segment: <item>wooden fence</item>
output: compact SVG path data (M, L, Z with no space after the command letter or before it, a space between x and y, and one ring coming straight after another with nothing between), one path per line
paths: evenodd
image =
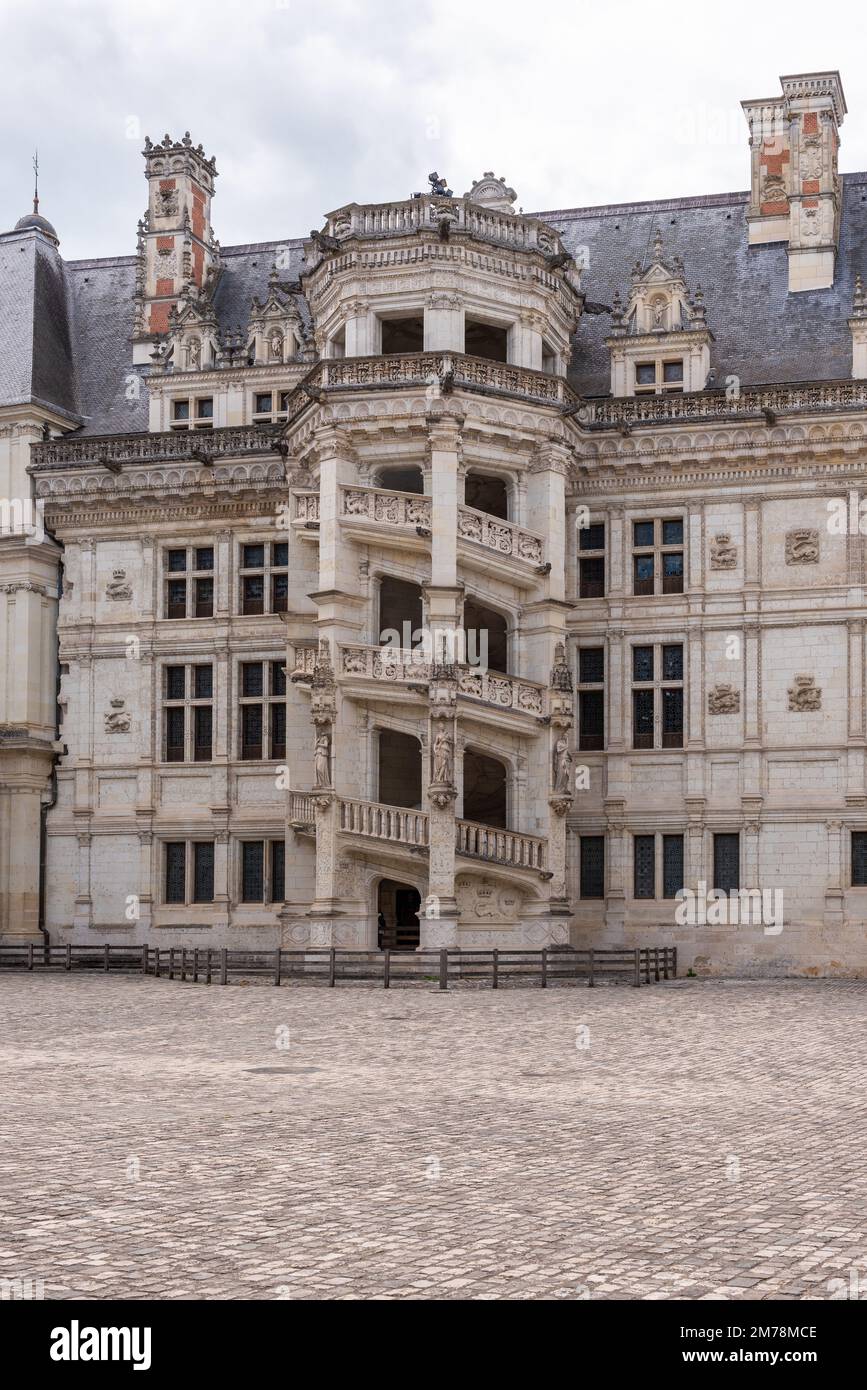
M504 983L548 985L552 981L595 984L617 978L635 987L677 977L677 948L672 946L573 949L568 947L533 950L482 950L450 949L417 951L320 949L257 951L203 948L102 945L31 945L0 945L0 970L72 972L120 972L188 982L228 984L232 978L265 977L278 987L283 980L293 978L334 987L340 981L367 981L384 986L411 982L436 984L442 990L459 981L488 982L495 989Z

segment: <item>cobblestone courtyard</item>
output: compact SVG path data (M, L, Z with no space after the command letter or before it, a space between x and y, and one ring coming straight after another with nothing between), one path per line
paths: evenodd
M151 979L0 975L2 1097L0 1275L44 1280L46 1298L828 1298L830 1280L867 1275L864 1016L867 984L831 982L680 982L637 990L624 987L456 991L194 986Z

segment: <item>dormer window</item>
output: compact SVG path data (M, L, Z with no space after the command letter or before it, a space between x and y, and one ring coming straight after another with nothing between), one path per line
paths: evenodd
M199 430L213 428L213 397L188 399L176 399L172 401L172 407L171 430L178 431L194 429Z
M683 359L662 360L658 359L653 361L643 361L635 363L635 394L665 394L684 391L684 366Z
M254 424L264 424L286 420L288 405L289 391L254 392L253 401L252 419Z

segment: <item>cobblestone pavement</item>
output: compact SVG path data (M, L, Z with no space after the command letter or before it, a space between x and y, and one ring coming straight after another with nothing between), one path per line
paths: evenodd
M530 988L442 993L431 989L215 987L132 977L0 976L0 1276L44 1280L46 1297L483 1299L830 1298L829 1280L867 1279L867 1168L864 1025L867 984L822 981L682 982L645 988Z

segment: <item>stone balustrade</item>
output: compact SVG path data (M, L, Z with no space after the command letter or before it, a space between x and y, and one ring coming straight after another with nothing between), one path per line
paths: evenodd
M408 649L373 645L343 645L339 647L338 678L378 681L395 684L428 684L431 671L431 658L423 647ZM547 714L547 687L540 683L461 664L458 668L458 694L496 707L536 716Z
M456 825L456 853L466 856L512 867L528 869L545 872L547 863L547 842L544 838L496 828L464 820L457 820Z
M459 694L505 709L542 717L547 711L547 687L541 684L470 666L459 668L458 689Z
M288 412L290 420L297 405L307 403L317 391L392 389L403 387L427 388L433 390L461 388L549 405L578 404L579 398L562 377L531 369L455 352L438 351L323 360L293 393L288 402Z
M723 391L712 391L586 400L577 414L580 422L591 427L634 425L745 418L762 419L771 424L777 414L856 410L867 408L867 380L842 380L837 382L803 383L792 385L744 387L736 395Z
M426 231L437 231L440 219L446 212L450 218L452 235L463 234L478 240L515 250L536 251L546 256L561 254L566 248L554 228L531 216L489 209L466 198L423 195L397 202L348 206L331 215L326 224L327 233L342 240L369 237L378 240Z
M339 799L339 829L343 832L412 847L422 848L428 846L428 817L424 812L367 801Z
M290 680L298 681L304 679L312 679L314 672L317 650L315 645L295 645L289 648L292 654L292 664L289 674Z
M543 563L543 541L541 537L513 523L467 506L459 506L458 511L458 532L459 538L479 545L498 554L525 561L537 566Z
M291 824L297 826L312 825L315 821L315 807L313 797L307 793L292 791L290 797L289 818Z
M431 526L431 499L422 495L391 490L356 486L343 486L340 490L340 518L345 521L367 521L380 524L403 526L414 530L419 527L429 530Z
M193 451L206 455L212 460L250 455L275 456L275 435L273 431L257 427L233 427L196 431L183 430L130 435L59 438L31 445L31 464L41 469L62 468L78 465L117 465L164 461L192 461Z
M318 522L320 518L320 498L318 491L297 491L293 493L294 502L293 511L293 521L304 524L310 522Z
M429 679L431 664L429 658L423 649L399 649L394 647L373 645L339 645L338 677L355 678L395 683L425 682Z

